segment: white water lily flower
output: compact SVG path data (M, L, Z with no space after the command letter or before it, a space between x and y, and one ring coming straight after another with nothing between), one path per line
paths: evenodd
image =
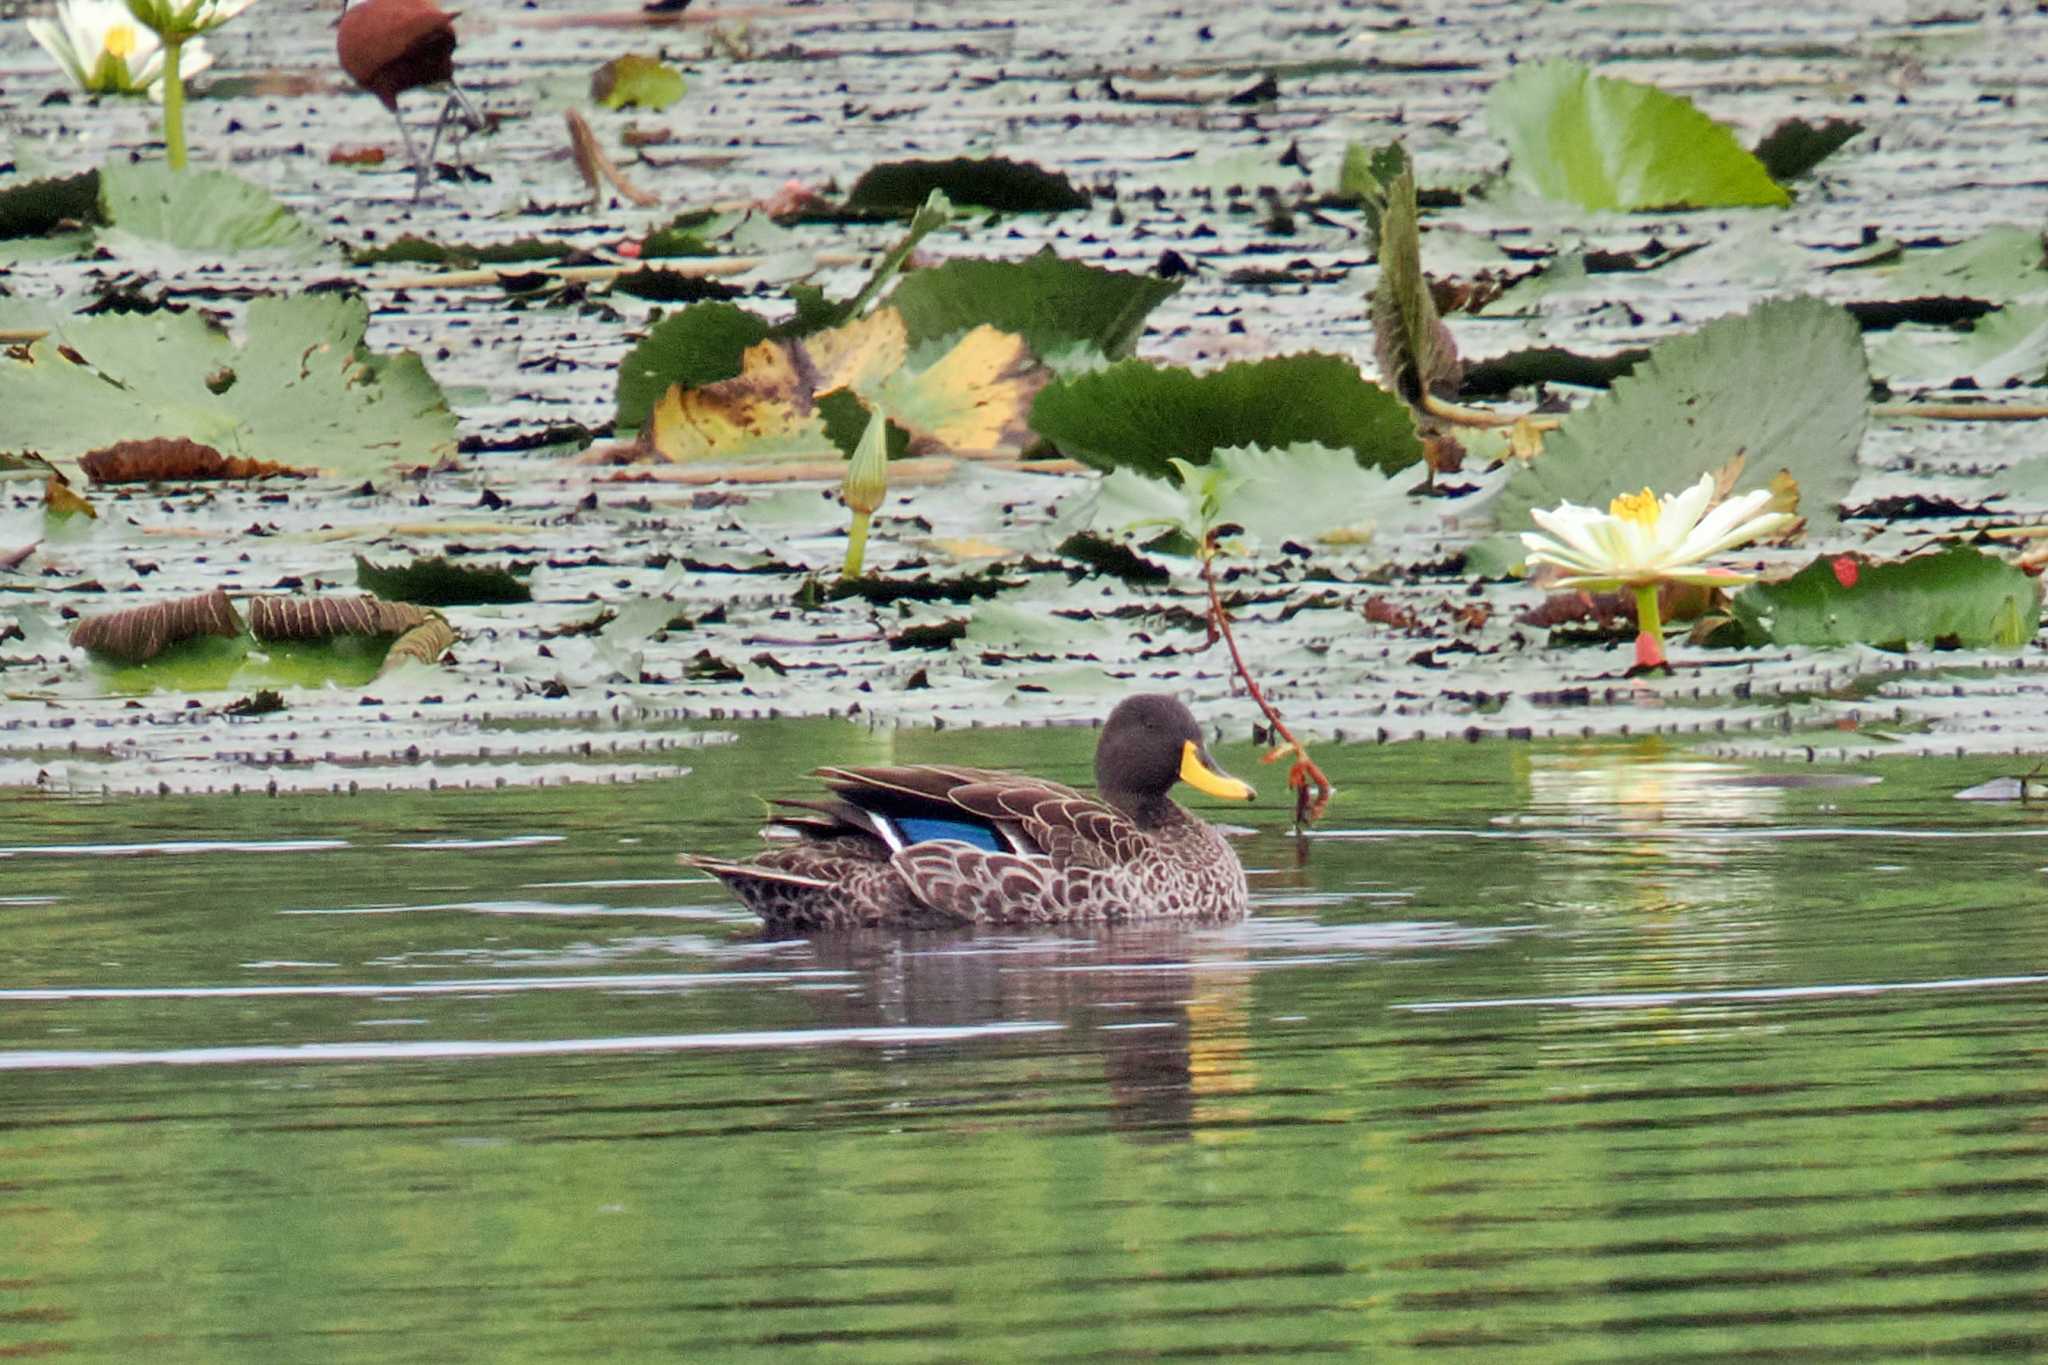
M135 19L167 40L192 38L225 24L251 5L256 0L127 0L127 7Z
M1529 565L1549 564L1569 571L1559 586L1607 590L1672 582L1717 586L1748 582L1748 575L1701 567L1703 560L1791 525L1797 519L1789 513L1763 511L1773 497L1769 490L1755 490L1727 500L1709 511L1715 484L1709 474L1681 493L1658 498L1648 489L1614 498L1605 512L1568 503L1551 510L1531 510L1542 531L1521 533Z
M162 100L163 46L154 32L136 21L124 0L62 0L56 20L29 19L25 27L82 92L133 95L147 93ZM199 40L187 43L181 68L187 76L209 66L211 58Z

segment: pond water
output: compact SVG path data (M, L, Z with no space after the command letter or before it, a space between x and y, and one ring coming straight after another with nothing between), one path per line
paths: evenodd
M907 1361L1277 1357L1854 1360L2048 1349L2048 1095L2038 1055L2048 1013L2042 809L1957 801L1951 793L2002 770L1989 760L1767 770L1653 745L1321 747L1341 797L1305 845L1286 832L1275 773L1242 748L1218 756L1268 786L1242 845L1256 904L1245 926L1078 934L886 935L767 942L720 887L675 865L677 849L738 854L753 844L757 787L792 795L811 764L895 759L1021 764L1082 781L1090 733L885 732L807 721L745 728L673 782L484 793L92 802L13 797L0 847L0 1355L206 1361L646 1358Z

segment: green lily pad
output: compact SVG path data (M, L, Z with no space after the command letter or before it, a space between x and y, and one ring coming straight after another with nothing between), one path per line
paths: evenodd
M1116 360L1131 354L1148 315L1181 287L1179 282L1105 269L1059 258L1048 248L1023 261L957 259L904 276L888 300L904 317L913 344L951 336L985 323L1023 337L1035 353L1046 357L1083 343Z
M1090 208L1091 197L1075 188L1065 175L1048 171L1034 164L995 157L974 159L918 160L878 164L863 174L846 197L847 207L862 211L913 212L936 190L957 203L1017 213L1057 212Z
M430 607L531 602L531 590L526 580L503 566L457 564L444 557L417 559L405 564L379 565L359 555L356 560L358 586L389 602L406 602Z
M374 355L361 344L368 312L361 299L329 294L254 299L248 311L247 340L239 347L195 312L79 317L29 348L26 360L0 358L0 449L32 449L62 461L123 440L182 435L231 454L356 476L382 472L401 462L428 463L454 452L455 421L440 390L415 354Z
M1156 478L1173 478L1175 457L1202 465L1220 448L1235 446L1282 447L1305 441L1350 450L1360 465L1392 472L1422 458L1410 410L1394 395L1363 378L1351 361L1334 355L1311 353L1235 363L1205 374L1130 358L1093 373L1055 379L1038 396L1031 413L1032 428L1067 454L1104 469L1126 468Z
M1805 174L1861 131L1864 126L1859 122L1830 117L1815 125L1799 118L1789 118L1778 124L1755 147L1754 154L1770 176L1782 184Z
M1709 118L1688 100L1640 83L1597 76L1582 63L1562 61L1523 66L1495 85L1487 100L1488 127L1510 150L1507 183L1543 197L1593 210L1639 210L1684 207L1785 206L1791 199L1755 156L1741 147L1730 130Z
M1753 584L1735 595L1729 609L1749 645L1824 645L1860 643L1889 648L1928 643L1947 647L2021 649L2040 627L2041 584L2017 566L1966 545L1952 545L1901 561L1873 564L1854 554L1820 556L1786 581Z
M1965 378L1983 388L1999 387L2014 379L2031 385L2048 379L2048 301L2007 305L1986 315L1964 330L1902 326L1873 339L1868 349L1872 374L1897 385L1946 386Z
M1660 344L1609 391L1575 412L1546 441L1542 454L1513 473L1492 506L1497 527L1510 533L1534 526L1529 510L1567 502L1602 507L1617 493L1644 487L1671 493L1744 456L1736 490L1765 487L1781 469L1798 482L1801 514L1817 529L1832 529L1839 520L1839 503L1856 476L1855 458L1867 420L1869 381L1860 332L1847 311L1815 298L1775 299ZM1520 545L1511 538L1483 543L1468 554L1468 568L1496 574L1520 562Z
M2038 299L2048 294L2048 245L2039 229L2002 225L1968 240L1945 247L1916 249L1854 269L1853 278L1871 288L1871 296L1887 299L1966 298L2006 302Z
M98 173L103 216L115 229L193 252L231 253L257 249L278 251L294 259L309 259L325 250L321 236L263 189L223 171L173 171L163 162L110 163Z
M415 264L473 268L480 265L513 264L559 260L572 254L576 249L567 242L529 237L510 242L485 244L443 243L413 235L406 235L386 244L350 249L348 258L352 264Z
M604 63L591 77L591 98L600 105L611 110L633 107L654 111L667 108L682 98L687 86L682 75L653 57L637 54L629 54Z
M621 362L616 382L617 430L623 435L643 427L655 403L675 383L694 388L738 375L741 355L750 347L774 335L773 326L754 313L729 302L709 302L692 305L658 322Z
M1256 548L1274 552L1289 542L1340 556L1360 552L1381 533L1396 534L1435 515L1430 506L1410 496L1427 471L1419 463L1395 474L1360 467L1352 451L1302 442L1283 449L1248 447L1218 449L1207 466L1178 470L1175 480L1152 479L1126 470L1114 470L1103 479L1092 514L1092 528L1104 532L1171 530L1191 548L1215 525L1239 525Z
M66 177L38 179L0 189L0 239L39 237L52 233L65 224L100 222L99 172L89 171Z

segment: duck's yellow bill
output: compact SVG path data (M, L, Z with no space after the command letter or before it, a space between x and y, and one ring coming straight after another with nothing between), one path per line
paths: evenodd
M1215 770L1205 761L1200 746L1192 741L1185 741L1179 772L1180 779L1206 794L1222 799L1248 801L1255 798L1256 792L1249 784Z

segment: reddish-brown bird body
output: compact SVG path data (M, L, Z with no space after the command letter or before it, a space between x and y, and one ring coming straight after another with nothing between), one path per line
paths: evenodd
M458 42L452 25L456 15L443 10L432 0L367 0L350 6L347 1L337 26L337 52L343 69L357 84L375 95L395 117L416 175L414 200L418 199L434 170L434 155L451 114L461 112L471 131L480 131L486 124L453 80L453 55ZM436 122L426 156L420 156L398 110L398 96L419 87L444 87L448 97Z
M339 21L336 46L342 67L350 77L395 112L397 96L406 90L449 82L453 78L454 15L440 9L432 0L370 0L350 6Z

